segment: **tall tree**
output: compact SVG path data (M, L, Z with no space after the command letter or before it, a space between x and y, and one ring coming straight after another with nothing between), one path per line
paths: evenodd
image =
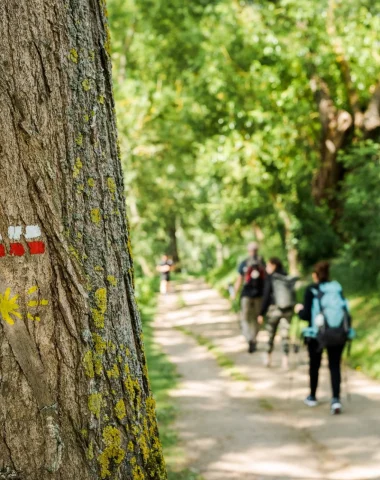
M154 402L150 392L142 341L141 325L134 297L131 249L125 209L123 177L118 151L109 53L110 45L105 0L81 0L62 2L46 0L4 0L0 7L1 66L0 71L0 346L0 478L29 480L66 479L166 479L166 474L157 429Z
M317 202L327 200L330 206L336 211L339 200L336 192L340 190L342 181L346 173L343 164L339 159L339 153L349 145L355 145L363 138L378 137L378 129L380 125L380 88L378 69L371 78L371 71L369 75L370 82L367 95L360 95L360 89L364 89L363 83L357 86L357 75L352 65L353 61L347 54L348 48L339 32L339 26L338 17L340 13L348 23L352 12L343 11L336 0L328 0L326 14L326 31L331 43L332 56L331 61L336 64L338 71L338 80L344 101L344 108L339 108L339 96L335 98L331 95L328 83L319 74L314 74L311 80L311 87L314 93L318 108L320 118L322 134L321 143L320 165L314 180L313 195ZM365 11L367 23L364 27L364 36L367 49L375 47L376 43L371 38L372 31L368 27L368 21L372 22L372 18L370 6L365 9L363 4L361 14ZM343 25L345 33L350 30L347 25ZM380 59L377 54L373 63ZM359 8L359 4L349 6ZM366 80L361 77L361 83Z

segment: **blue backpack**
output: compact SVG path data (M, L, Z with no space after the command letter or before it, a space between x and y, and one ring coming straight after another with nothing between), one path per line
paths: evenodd
M351 328L351 319L347 300L344 298L341 285L335 281L320 284L312 289L314 297L312 305L312 316L311 327L304 330L304 337L315 338L319 343L321 348L344 345L348 340L353 338L354 334Z

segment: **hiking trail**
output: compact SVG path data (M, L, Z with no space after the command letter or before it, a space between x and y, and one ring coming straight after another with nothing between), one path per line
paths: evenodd
M290 360L291 368L287 373L280 368L281 359L280 346L277 342L272 369L263 367L265 332L259 334L259 351L252 355L247 354L245 341L241 335L237 315L231 312L229 302L200 280L193 280L176 286L176 292L160 297L158 313L154 324L156 340L175 365L181 377L179 387L171 392L179 411L175 427L178 432L181 445L186 456L183 467L194 467L207 480L380 480L380 383L369 379L359 372L349 371L349 387L352 402L347 401L347 384L342 382L343 415L333 417L329 414L330 390L328 371L325 365L321 370L318 397L321 404L313 410L305 406L302 401L308 395L307 353L303 348L298 356L292 353Z

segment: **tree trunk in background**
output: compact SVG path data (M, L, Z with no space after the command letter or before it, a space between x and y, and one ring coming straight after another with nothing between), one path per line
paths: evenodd
M279 212L279 215L284 224L285 238L285 245L287 254L287 258L289 267L289 272L291 275L298 276L299 274L299 258L298 251L293 241L292 228L292 224L291 219L289 215L286 211L281 209Z
M331 208L335 211L337 207L336 194L340 182L343 178L344 174L343 166L338 160L338 154L344 143L352 125L352 117L350 113L336 108L331 98L327 84L317 77L314 77L311 82L311 86L315 96L319 111L320 120L322 128L321 149L321 160L319 169L314 179L312 192L315 199L318 204L326 200Z
M335 100L331 97L327 83L315 73L311 79L311 88L314 94L318 108L322 130L320 165L313 182L313 196L318 204L325 200L334 213L335 217L339 217L339 201L337 193L340 189L340 184L344 177L344 169L338 158L339 152L347 145L353 144L363 136L367 138L378 137L380 126L380 81L373 85L372 92L372 97L365 112L361 107L358 93L352 78L350 65L336 27L336 11L339 4L334 0L329 0L326 18L326 29L336 61L340 71L342 86L346 93L349 111L337 109Z
M141 335L141 325L133 294L133 269L125 211L123 177L118 153L109 54L109 38L104 0L80 0L65 2L46 0L2 0L0 8L0 111L0 332L0 478L25 480L166 479L157 430L154 403L149 388Z
M380 83L373 87L372 97L365 112L358 111L356 103L352 100L352 113L337 109L329 91L328 85L316 75L311 79L311 85L318 107L322 131L321 144L320 165L314 178L312 192L318 205L324 200L334 212L336 218L339 217L339 204L338 193L345 174L343 163L339 162L339 152L344 148L355 143L359 138L377 138L379 134L380 122ZM345 73L342 78L351 77L347 72L349 66L341 60L344 67L341 67ZM346 88L350 93L353 89L351 81L346 80L348 84Z
M259 225L255 222L252 225L252 227L253 233L258 242L262 243L265 239L265 235L264 232Z
M225 258L224 256L224 252L223 245L218 241L216 241L215 247L216 265L218 267L222 267L224 263Z
M172 257L175 264L179 264L180 263L180 259L178 247L177 236L177 228L175 220L168 228L169 243L168 254Z

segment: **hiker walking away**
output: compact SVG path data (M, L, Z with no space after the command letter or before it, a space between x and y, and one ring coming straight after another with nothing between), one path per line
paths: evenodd
M174 268L174 264L172 260L170 259L168 255L164 254L161 259L161 261L157 267L156 268L159 273L160 271L161 276L160 289L161 294L165 294L164 295L168 293L170 288L171 272Z
M309 322L309 327L304 330L303 334L308 347L309 356L310 394L304 401L307 406L314 407L318 404L316 395L323 350L327 350L332 389L331 414L339 414L343 410L340 398L341 376L341 361L344 348L348 340L352 337L351 320L347 302L344 297L341 285L336 281L330 281L330 264L324 261L316 264L312 275L314 283L307 288L303 305L296 305L295 310L301 319Z
M288 276L283 267L281 260L276 257L272 257L268 262L266 267L267 275L264 286L264 290L263 299L258 319L258 323L262 324L265 316L267 317L266 326L269 335L266 355L265 360L265 366L270 367L272 363L272 355L276 334L279 328L282 342L282 368L289 369L289 349L290 339L289 332L295 304L295 284L298 278Z
M261 305L264 281L265 276L264 261L259 254L259 248L257 243L253 242L248 245L248 258L241 263L238 269L239 274L234 287L233 298L235 298L243 286L240 299L241 311L241 319L242 331L248 343L248 353L254 353L257 348L257 336L260 328L257 319Z

